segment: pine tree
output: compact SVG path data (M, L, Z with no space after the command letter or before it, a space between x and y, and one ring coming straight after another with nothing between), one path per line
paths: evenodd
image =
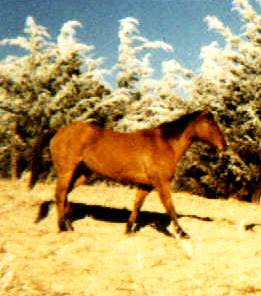
M172 53L173 49L168 43L160 41L151 41L140 34L138 19L128 17L120 21L119 36L119 56L117 65L114 67L117 72L117 79L118 87L112 91L110 96L105 97L97 107L99 114L103 115L108 125L116 129L123 130L134 130L158 125L163 122L172 120L187 112L192 105L181 98L178 88L181 84L180 81L183 81L183 88L192 78L192 72L184 68L174 60L166 61L162 61L162 76L159 80L153 77L154 71L152 65L153 54L150 51L158 49Z
M27 53L21 57L15 56L6 58L0 65L0 107L5 120L0 126L0 133L9 135L5 142L1 144L5 147L10 147L13 170L13 175L17 176L24 169L18 165L23 162L26 167L30 159L30 150L34 139L39 137L44 130L55 129L74 120L88 118L89 111L104 95L111 91L99 80L106 71L98 68L103 60L90 58L89 54L94 47L77 42L75 29L81 25L76 21L70 21L64 24L61 30L56 42L51 42L47 29L37 24L32 17L28 17L25 24L24 35L13 39L5 39L0 42L1 45L10 45L22 47ZM4 149L4 154L8 150Z
M261 90L261 35L261 17L246 0L233 0L233 9L238 11L244 23L244 31L238 36L233 34L230 29L215 17L211 16L206 18L209 28L217 31L224 37L226 44L222 49L216 41L202 49L201 56L203 60L201 73L195 79L192 88L192 97L203 105L208 105L215 112L229 143L229 149L219 158L208 153L208 149L202 151L199 147L194 147L187 157L183 167L181 175L189 177L191 182L187 180L186 184L193 184L197 189L199 193L215 197L220 196L227 197L233 195L239 199L250 200L260 192L261 176ZM180 178L180 186L185 184L184 179ZM188 168L184 169L187 163L194 164Z

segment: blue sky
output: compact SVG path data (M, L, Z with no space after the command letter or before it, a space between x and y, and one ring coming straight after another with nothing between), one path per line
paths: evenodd
M0 39L7 38L12 38L22 34L26 17L30 15L36 19L37 23L46 27L53 38L55 39L63 23L69 20L77 20L81 22L83 26L78 32L77 36L81 42L94 45L96 49L95 53L97 57L105 57L109 66L116 62L117 54L119 20L128 16L137 18L140 22L140 30L142 35L152 40L162 40L171 44L174 48L174 53L166 53L159 50L155 50L155 62L162 60L174 58L184 66L193 70L197 70L200 65L199 54L201 46L206 45L215 40L223 43L218 34L212 31L208 31L207 24L202 20L208 15L215 15L235 32L239 32L241 26L240 19L236 11L231 12L232 4L232 0L23 0L0 0ZM0 59L9 54L14 54L16 49L8 47L0 47ZM260 11L260 7L255 0L248 0L256 9Z

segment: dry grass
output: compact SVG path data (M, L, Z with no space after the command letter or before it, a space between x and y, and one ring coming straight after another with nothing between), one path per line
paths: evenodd
M165 213L155 193L149 196L143 208L143 227L133 235L127 237L124 233L124 223L128 213L124 208L131 209L135 190L125 187L109 187L103 184L90 187L80 187L71 194L70 198L75 204L75 208L82 217L74 222L75 231L70 233L57 233L55 208L51 208L47 217L37 224L33 223L42 202L50 200L53 195L54 185L37 185L33 191L28 191L24 182L0 180L0 295L31 296L35 295L62 296L68 295L83 296L147 296L232 295L261 295L261 207L230 200L208 200L200 197L182 193L173 195L180 218L180 223L191 236L191 239L178 241L151 227L152 219L168 222L166 215L156 215L156 213ZM94 206L87 207L82 203ZM92 217L84 216L88 214Z

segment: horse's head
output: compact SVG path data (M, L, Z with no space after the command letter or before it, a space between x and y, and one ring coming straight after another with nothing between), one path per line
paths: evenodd
M200 140L206 142L212 146L213 146L218 150L222 150L227 146L226 141L224 136L220 128L214 118L213 114L207 110L204 110L198 117L196 121L195 128L195 137Z

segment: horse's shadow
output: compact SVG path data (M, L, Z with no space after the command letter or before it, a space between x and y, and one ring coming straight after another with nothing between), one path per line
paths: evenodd
M125 208L119 209L105 206L95 205L87 205L83 203L79 203L71 202L71 217L72 221L76 221L82 219L86 217L90 217L96 220L109 222L112 223L127 223L129 217L132 212ZM167 229L171 221L167 214L149 211L140 211L137 222L134 231L138 231L146 226L150 226L162 233L168 236L173 236ZM35 221L37 223L48 216L50 208L54 203L54 201L46 201L40 204L39 209L38 215ZM207 217L201 217L194 215L185 215L177 214L178 218L187 217L204 221L212 222L214 219Z
M129 217L131 213L131 211L125 208L120 209L103 206L95 205L88 205L80 203L72 203L72 217L73 221L87 217L85 216L91 217L96 220L104 221L112 223L127 223ZM161 213L146 211L141 211L138 216L138 220L134 229L135 232L148 225L152 226L159 231L167 235L172 235L167 229L170 223L170 219L168 215Z

